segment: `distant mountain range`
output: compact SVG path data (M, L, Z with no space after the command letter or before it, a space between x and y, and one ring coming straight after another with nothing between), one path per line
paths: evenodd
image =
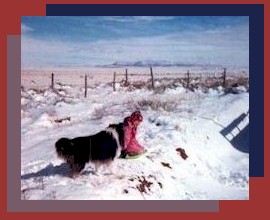
M137 61L135 62L115 62L111 64L100 65L96 65L96 67L116 67L114 68L121 67L148 67L152 66L153 67L171 67L175 66L182 67L201 66L197 64L196 64L177 63L177 62L159 61Z

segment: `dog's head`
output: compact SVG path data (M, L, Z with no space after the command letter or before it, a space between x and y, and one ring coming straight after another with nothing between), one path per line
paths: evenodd
M124 135L123 132L123 123L118 123L120 124L109 124L108 128L112 128L116 130L119 135L119 138L122 138L120 137Z
M122 152L124 148L124 134L123 123L119 123L121 124L110 124L106 129L107 132L111 133L112 136L116 142L117 146L116 151L115 158L119 158L120 157Z

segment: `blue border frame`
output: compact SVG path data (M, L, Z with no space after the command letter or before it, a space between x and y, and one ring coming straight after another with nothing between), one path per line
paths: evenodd
M250 140L250 147L249 151L250 157L250 165L249 167L250 177L264 177L264 4L208 4L182 4L167 5L161 4L147 4L143 5L137 4L120 5L108 4L104 5L76 4L46 4L46 15L50 16L127 16L134 15L138 16L142 15L147 16L153 16L157 15L162 16L241 16L249 16L249 25L250 29L249 33L250 43L249 47L250 51L249 57L250 61L249 69L250 77L250 134L252 134Z

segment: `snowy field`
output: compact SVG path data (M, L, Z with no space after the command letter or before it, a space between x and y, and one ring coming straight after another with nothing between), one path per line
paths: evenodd
M166 88L162 87L163 81L156 81L156 90L150 90L146 86L139 88L125 87L118 83L114 92L111 85L112 75L92 74L96 81L88 87L88 97L84 98L83 81L84 71L70 71L67 75L62 74L63 80L66 76L66 82L56 83L54 90L50 89L50 71L44 70L34 74L33 70L22 72L21 105L21 199L38 200L244 200L249 199L249 153L238 150L249 146L236 146L230 141L249 125L249 117L245 117L233 127L230 132L221 133L243 113L247 113L249 109L249 97L248 86L237 86L230 90L226 90L220 86L212 88L196 88L192 91L185 89L181 83L174 83ZM75 179L70 178L67 166L55 153L54 144L60 137L72 137L94 134L102 130L112 123L119 123L135 109L141 109L144 119L138 130L138 140L147 150L146 154L136 159L116 159L112 165L113 174L108 174L108 167L102 167L98 175L93 173L93 167L90 162L86 167L82 175ZM179 148L184 149L188 157L184 159L179 152Z

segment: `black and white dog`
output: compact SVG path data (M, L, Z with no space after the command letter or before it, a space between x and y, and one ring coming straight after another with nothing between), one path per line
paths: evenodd
M105 164L109 165L114 159L119 157L123 148L124 144L124 138L123 123L118 124L114 124L110 125L104 130L94 135L73 138L73 139L66 138L62 138L58 140L55 144L56 151L58 156L66 161L70 167L71 171L71 176L75 177L81 173L87 163L90 162L94 163L96 170L100 165Z

